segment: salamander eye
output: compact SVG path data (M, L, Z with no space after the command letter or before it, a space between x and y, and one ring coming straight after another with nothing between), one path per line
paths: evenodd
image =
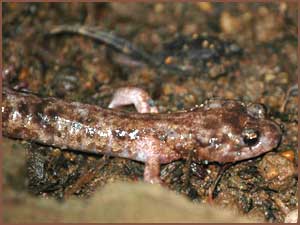
M251 128L246 128L242 133L242 135L244 143L250 147L256 145L258 143L259 137L259 132Z

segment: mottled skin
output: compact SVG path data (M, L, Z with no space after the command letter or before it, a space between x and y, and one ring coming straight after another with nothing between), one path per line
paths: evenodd
M254 157L271 150L277 146L281 137L281 131L275 123L265 118L261 108L254 105L248 107L239 101L227 100L210 100L200 106L190 110L176 113L166 113L144 114L118 111L76 102L68 102L54 98L41 98L31 94L17 92L4 88L2 95L2 106L3 136L28 140L65 149L72 149L78 151L105 154L132 159L146 163L144 179L149 182L159 182L159 165L183 158L187 158L189 151L194 151L196 160L206 160L220 162L233 162Z

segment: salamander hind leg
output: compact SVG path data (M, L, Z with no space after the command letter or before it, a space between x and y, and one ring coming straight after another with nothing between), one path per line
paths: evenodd
M125 87L117 89L110 104L109 104L108 108L116 108L122 106L129 105L133 104L138 112L141 113L158 113L158 110L156 106L154 106L153 101L147 92L142 89L135 87Z

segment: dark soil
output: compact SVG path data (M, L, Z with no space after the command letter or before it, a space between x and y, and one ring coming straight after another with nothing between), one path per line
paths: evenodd
M298 165L297 131L297 97L291 95L284 110L283 106L288 89L297 83L297 5L292 3L288 4L236 3L131 3L127 4L113 3L76 3L72 4L60 3L3 3L3 76L6 84L13 88L29 90L43 96L50 96L107 107L116 88L129 85L141 87L150 93L161 112L181 110L202 103L206 98L216 97L261 103L265 105L270 117L281 125L283 130L283 138L279 148L263 156L234 164L224 173L214 193L215 197L214 204L230 208L246 215L258 217L269 222L282 222L289 211L298 207L296 169ZM4 151L17 155L19 151L26 152L26 165L24 170L14 168L14 162L5 162L6 172L13 168L17 170L11 180L11 174L4 174L4 191L11 190L17 193L21 190L39 197L51 197L66 201L71 196L77 196L84 199L92 195L96 188L102 188L108 183L116 181L126 181L135 182L142 179L144 164L127 159L90 155L14 140L13 144L4 138ZM207 41L214 43L213 49L230 41L240 48L237 55L220 54L217 58L212 57L205 61L203 53L189 61L193 69L188 73L178 73L174 70L158 70L145 63L130 66L119 63L120 54L101 43L82 36L68 34L51 36L48 33L55 25L83 24L110 31L140 47L147 52L162 58L172 57L174 66L185 63L186 55L177 53L187 40L183 38L195 35L208 35ZM170 163L161 167L161 177L168 188L185 196L197 203L206 202L208 198L208 191L215 181L220 165L215 163L197 162L187 162L182 160ZM20 150L14 151L12 145L17 145ZM213 37L218 37L218 42L214 42ZM132 106L123 110L134 110Z

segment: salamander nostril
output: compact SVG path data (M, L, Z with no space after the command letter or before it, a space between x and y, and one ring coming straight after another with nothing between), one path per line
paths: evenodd
M242 135L244 143L250 147L256 145L258 143L259 137L259 132L257 130L250 128L246 128L242 133Z

